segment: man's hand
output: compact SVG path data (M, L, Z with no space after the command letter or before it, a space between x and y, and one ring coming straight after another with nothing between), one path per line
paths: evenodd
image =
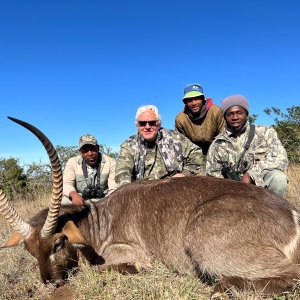
M175 177L173 178L178 177L184 177L186 176L182 173L177 173L174 175L170 177Z
M70 196L72 200L72 204L79 206L80 206L84 205L84 200L82 196L77 192L75 191L71 191L73 192L70 192L69 196Z
M241 179L241 182L248 184L253 184L254 182L251 177L249 173L247 172L245 173L244 173Z

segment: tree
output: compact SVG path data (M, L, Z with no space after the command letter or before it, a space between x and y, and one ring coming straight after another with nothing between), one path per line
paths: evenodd
M250 124L254 124L256 122L258 115L257 114L253 114L248 116L248 121L249 119Z
M104 145L101 144L99 145L100 151L101 152L115 159L117 159L118 155L118 152L114 152L111 147Z
M31 164L26 165L27 169L26 173L28 177L27 191L31 198L34 198L39 195L48 193L51 191L52 185L52 175L51 168L50 164L46 164L41 162L38 163L34 162Z
M273 125L277 132L279 138L283 144L288 154L289 160L294 163L300 163L300 106L292 106L291 108L287 108L287 113L283 113L280 109L275 107L267 108L264 111L266 114L272 116L276 125Z
M65 166L68 159L79 154L78 149L78 147L74 146L66 146L58 145L55 147L61 163L63 170Z
M4 158L0 159L0 182L3 189L6 195L11 198L15 198L26 190L28 179L27 181L27 177L24 173L24 169L19 165L19 160L14 158L11 158L7 159Z

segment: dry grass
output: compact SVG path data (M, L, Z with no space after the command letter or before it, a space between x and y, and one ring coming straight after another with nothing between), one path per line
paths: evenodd
M288 192L287 199L293 203L296 207L300 208L300 166L298 165L293 165L288 168L287 173L289 180L289 187Z
M96 268L89 266L84 260L80 264L80 270L77 275L71 278L69 284L58 289L51 286L46 286L41 283L39 277L36 260L27 253L22 247L12 249L7 249L0 251L0 299L32 299L37 300L52 299L75 300L100 299L129 299L127 300L154 299L193 300L211 299L210 298L212 288L200 282L198 279L187 276L179 275L169 270L159 263L155 264L153 270L134 275L122 275L113 271L107 271L101 274L98 273ZM291 166L288 171L290 181L287 199L300 208L300 166ZM30 218L41 209L47 206L48 198L45 196L41 199L34 201L16 201L14 205L18 212L26 219ZM0 216L0 245L3 245L12 232L6 223L2 216ZM259 293L252 293L232 291L233 298L244 300L256 300L263 299ZM267 299L283 300L284 299L300 299L300 293L297 291L285 297L275 297Z

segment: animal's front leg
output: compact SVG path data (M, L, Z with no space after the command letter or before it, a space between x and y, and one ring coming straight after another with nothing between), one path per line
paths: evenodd
M113 270L120 272L120 273L125 275L128 274L136 274L140 272L140 271L136 266L136 264L126 263L119 263L121 264L113 265L100 265L98 268L100 272L106 269Z
M105 263L105 261L102 256L98 255L94 249L94 248L90 246L87 246L80 249L83 256L87 259L90 264L95 265L101 265Z
M126 244L114 244L107 247L106 248L102 255L104 259L104 264L99 265L99 270L110 269L116 270L124 274L134 274L138 273L143 270L146 269L146 270L151 268L151 257L145 251L138 247L134 245L134 246Z

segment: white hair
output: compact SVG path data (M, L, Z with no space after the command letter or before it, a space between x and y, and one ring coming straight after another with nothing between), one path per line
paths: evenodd
M137 109L135 120L137 122L138 119L141 114L146 111L151 110L153 111L156 117L160 124L161 122L161 117L156 106L152 105L144 105L146 106L142 106Z

